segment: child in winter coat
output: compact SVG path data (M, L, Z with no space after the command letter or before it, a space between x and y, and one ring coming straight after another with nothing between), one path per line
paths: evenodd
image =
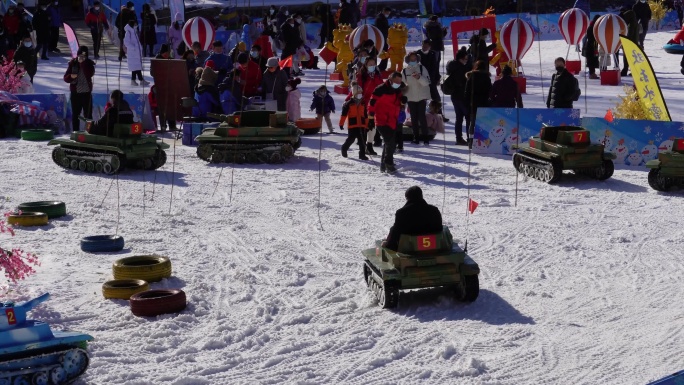
M354 141L358 140L359 148L359 159L364 160L368 160L365 154L366 146L366 140L367 119L366 104L363 98L363 89L355 84L352 87L353 98L344 103L339 124L341 130L343 130L345 121L347 121L348 127L348 136L341 149L342 156L347 158L347 152Z
M311 106L309 111L316 111L317 119L322 120L324 117L330 134L334 132L332 124L330 117L330 113L335 113L335 107L334 100L325 86L321 86L319 89L313 92L313 98Z
M442 103L434 100L430 101L426 115L426 119L428 131L428 135L435 135L435 133L444 133L445 127L442 116L438 111L441 111ZM406 121L405 125L411 127L412 127L413 123L410 119Z
M287 87L285 88L288 92L287 103L288 120L294 122L301 118L301 104L300 106L301 91L296 86L302 82L299 78L289 79Z

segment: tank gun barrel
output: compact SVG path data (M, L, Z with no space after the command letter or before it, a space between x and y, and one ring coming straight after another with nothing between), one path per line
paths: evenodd
M4 330L12 328L22 324L26 321L26 313L34 308L41 303L45 301L49 298L49 292L19 305L14 305L14 303L9 302L1 304L0 309L0 330Z
M222 122L228 121L230 117L230 115L221 114L211 113L207 112L206 116L211 118L216 119Z

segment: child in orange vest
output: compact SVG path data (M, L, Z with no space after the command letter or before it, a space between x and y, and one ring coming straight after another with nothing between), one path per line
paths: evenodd
M344 124L347 120L348 128L348 136L341 149L342 156L347 158L347 152L354 141L358 140L359 148L359 159L364 160L370 159L365 155L366 143L367 117L366 104L363 98L363 90L355 84L352 84L352 91L355 97L344 103L339 124L341 130L344 130Z

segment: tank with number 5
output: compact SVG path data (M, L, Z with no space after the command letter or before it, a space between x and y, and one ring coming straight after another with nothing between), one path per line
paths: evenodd
M576 174L600 180L605 180L613 176L615 155L604 150L604 145L591 143L589 131L581 127L569 126L561 126L557 127L543 126L538 136L533 136L529 139L529 143L518 145L518 152L513 155L513 163L518 172L535 179L549 183L560 181L563 170L571 170Z
M447 287L451 288L456 299L460 301L469 302L475 301L479 293L479 267L469 256L453 239L448 227L444 226L442 232L434 234L416 235L400 235L397 252L382 246L382 241L377 241L375 248L366 249L362 253L365 259L363 269L365 281L377 300L380 306L384 308L393 308L397 306L401 290L441 287Z
M658 153L658 159L651 160L646 163L646 167L650 169L648 176L648 183L654 189L660 191L666 191L676 185L684 185L684 138L679 138L674 140L672 150Z
M4 385L27 384L69 384L86 371L89 363L89 358L86 350L88 341L94 339L90 335L73 332L51 330L49 325L40 321L27 319L27 312L49 298L49 292L29 301L18 305L11 302L0 303L0 384Z

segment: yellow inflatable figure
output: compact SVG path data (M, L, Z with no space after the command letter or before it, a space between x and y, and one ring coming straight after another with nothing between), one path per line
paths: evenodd
M326 46L329 50L335 52L337 55L337 64L334 72L342 75L344 81L342 85L344 87L349 87L349 77L347 71L348 64L353 61L354 56L349 46L348 41L349 36L352 31L351 25L345 24L340 24L337 29L333 30L333 35L334 39L332 45L329 41Z
M385 59L389 58L391 62L391 66L386 69L389 71L401 72L402 71L406 54L406 46L408 42L408 36L409 38L408 30L404 24L395 23L389 28L387 40L388 44L388 50L379 54L379 59Z

